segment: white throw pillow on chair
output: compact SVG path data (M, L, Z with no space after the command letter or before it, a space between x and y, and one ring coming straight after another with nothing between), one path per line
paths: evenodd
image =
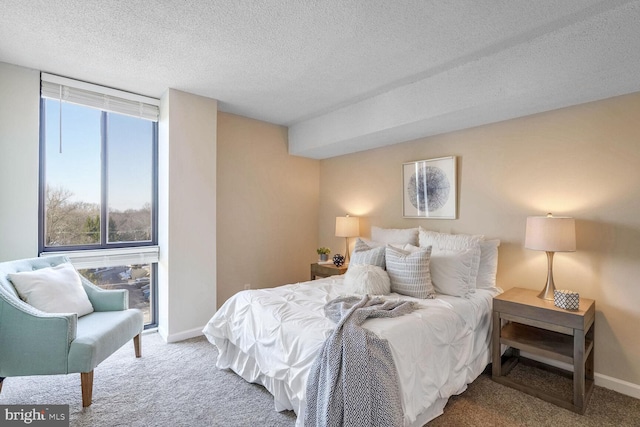
M48 313L77 313L79 317L91 313L94 309L82 285L80 276L70 263L64 263L56 266L35 270L8 274L8 278L12 283L21 299L31 306Z

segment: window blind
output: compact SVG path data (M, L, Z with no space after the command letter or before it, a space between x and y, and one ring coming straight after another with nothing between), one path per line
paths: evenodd
M41 96L43 97L81 105L106 111L122 114L158 122L160 100L111 88L101 86L41 72Z
M146 264L159 262L159 246L149 246L143 247L104 249L50 252L43 252L39 256L48 256L63 255L68 257L73 265L78 269L89 268L97 268L136 264Z

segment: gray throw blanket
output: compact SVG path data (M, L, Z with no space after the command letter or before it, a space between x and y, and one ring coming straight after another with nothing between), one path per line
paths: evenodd
M357 297L343 297L331 301L325 305L325 315L338 324L324 344L311 369L306 390L306 407L304 419L304 427L365 426L403 426L403 416L397 374L388 342L360 326L367 318L396 317L411 312L416 308L415 304L405 301L385 301L379 298L365 297L361 299Z

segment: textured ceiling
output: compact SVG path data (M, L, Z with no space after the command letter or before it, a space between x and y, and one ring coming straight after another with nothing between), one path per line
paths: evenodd
M290 127L290 152L321 158L398 142L422 135L432 134L640 90L640 1L605 0L421 0L387 1L349 0L308 1L294 0L250 1L140 0L136 1L74 0L1 0L0 5L0 61L157 97L169 87L217 99L222 110Z

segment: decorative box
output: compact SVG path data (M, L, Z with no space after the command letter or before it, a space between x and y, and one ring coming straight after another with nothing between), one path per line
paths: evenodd
M569 310L579 310L579 302L580 300L579 293L568 290L554 290L554 303L557 307Z

